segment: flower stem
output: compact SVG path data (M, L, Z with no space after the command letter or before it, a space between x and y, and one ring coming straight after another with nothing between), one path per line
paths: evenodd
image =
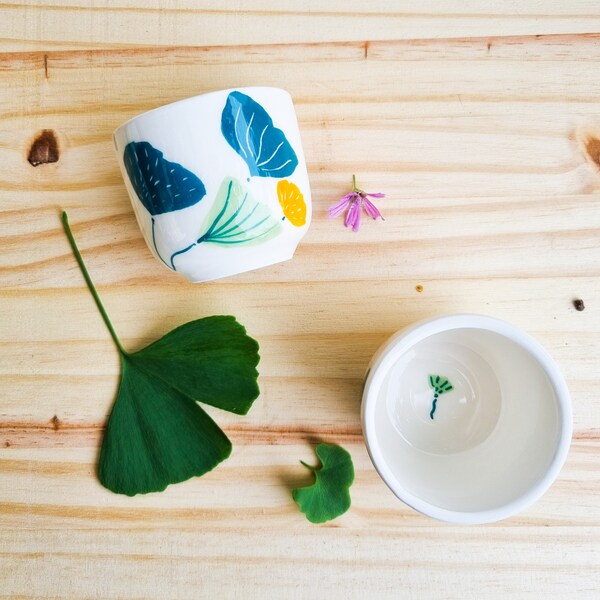
M357 187L356 182L356 178L355 174L352 175L353 185L353 190L354 192L358 192L360 191Z
M78 248L69 225L67 214L64 210L62 213L62 221L64 229L75 257L86 282L112 338L119 351L123 355L128 355L122 346L119 339L105 310L89 274Z

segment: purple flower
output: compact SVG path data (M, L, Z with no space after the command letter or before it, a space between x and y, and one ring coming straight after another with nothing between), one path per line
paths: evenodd
M353 175L353 192L349 193L339 200L339 202L328 209L329 214L329 218L334 218L347 211L345 215L344 222L345 227L351 227L355 233L358 231L360 225L361 211L363 210L370 217L375 220L378 218L385 220L379 210L369 198L384 198L386 194L378 193L367 193L357 187L355 175Z

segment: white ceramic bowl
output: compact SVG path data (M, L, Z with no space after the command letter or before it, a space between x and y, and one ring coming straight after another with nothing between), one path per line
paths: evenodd
M399 332L384 344L373 358L365 381L362 410L363 431L368 451L379 474L397 497L423 514L451 523L476 524L496 521L514 515L540 498L556 478L567 456L572 432L571 404L567 386L556 364L540 344L523 331L507 323L490 317L474 315L453 315L426 321Z

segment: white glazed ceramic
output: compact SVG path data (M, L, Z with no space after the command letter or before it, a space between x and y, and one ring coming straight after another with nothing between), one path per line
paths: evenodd
M218 91L183 100L145 113L129 121L115 131L114 140L118 159L139 225L151 251L163 264L194 282L211 280L262 267L290 259L311 221L311 198L308 178L296 116L290 95L279 88L253 87Z
M383 480L400 499L422 513L451 523L476 524L497 521L517 513L539 499L556 478L567 456L572 432L571 404L566 384L556 364L540 344L523 331L505 322L490 317L474 315L451 315L423 322L397 333L381 347L372 360L365 382L362 409L363 433L372 461Z

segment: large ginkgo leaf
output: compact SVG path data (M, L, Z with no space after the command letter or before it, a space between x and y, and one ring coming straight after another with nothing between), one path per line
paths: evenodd
M209 471L230 455L232 446L229 440L223 432L198 404L165 382L153 372L144 370L126 355L122 361L122 375L118 394L109 419L101 450L98 467L98 475L101 483L113 492L131 495L164 490L169 484L184 481L194 476L199 476Z
M259 394L257 382L258 344L232 316L214 316L189 322L175 329L147 347L134 353L125 351L113 328L84 264L68 224L67 215L63 212L63 224L75 255L91 293L115 343L121 358L121 379L116 400L109 418L99 458L98 475L102 485L115 492L130 495L164 490L169 485L206 473L230 455L231 443L219 427L196 402L202 402L239 414L245 414Z

